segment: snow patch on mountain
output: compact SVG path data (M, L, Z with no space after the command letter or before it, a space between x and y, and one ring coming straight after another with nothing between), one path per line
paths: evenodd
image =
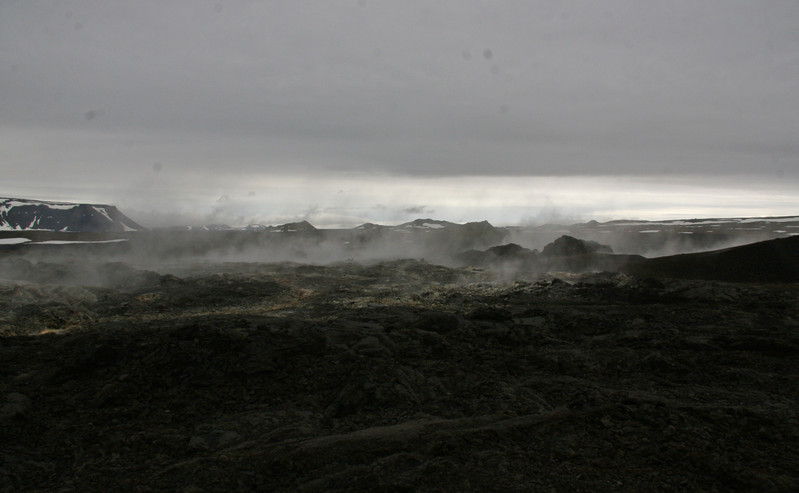
M452 226L458 226L455 224L447 221L428 219L416 219L416 220L398 225L392 228L395 230L410 230L408 229L426 230L441 229Z
M103 215L108 220L113 222L113 220L107 212L105 207L96 206L92 206L93 209Z

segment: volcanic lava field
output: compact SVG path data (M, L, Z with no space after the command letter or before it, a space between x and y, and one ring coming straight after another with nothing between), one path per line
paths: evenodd
M0 491L178 491L797 491L799 478L799 283L778 273L797 271L795 239L701 256L673 257L624 269L622 262L601 263L610 270L583 268L594 254L582 254L582 262L548 263L561 271L526 269L531 254L507 248L482 257L473 252L462 265L410 259L318 263L177 260L150 267L129 259L95 255L104 247L61 257L9 248L0 257ZM783 262L784 269L758 269L760 263Z

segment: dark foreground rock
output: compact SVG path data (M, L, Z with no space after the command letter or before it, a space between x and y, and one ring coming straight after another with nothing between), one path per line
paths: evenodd
M799 282L799 236L785 237L726 249L690 254L683 254L631 262L623 269L629 273L640 276L675 277L689 279L697 279L742 282Z
M489 274L401 260L364 267L350 262L322 267L287 264L220 264L161 274L132 275L105 286L63 287L19 281L0 284L0 491L731 491L797 491L799 482L799 286L640 279L615 273L500 283ZM115 264L105 268L115 274L123 270Z
M543 248L542 255L550 257L555 256L573 256L586 255L594 253L604 253L608 254L613 253L612 248L594 241L583 240L566 235L563 235Z

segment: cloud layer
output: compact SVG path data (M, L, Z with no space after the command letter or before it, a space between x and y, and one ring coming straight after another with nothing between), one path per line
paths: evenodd
M753 183L799 188L799 10L797 2L494 2L461 1L232 2L142 1L119 4L101 1L3 2L0 6L0 140L5 194L111 201L153 214L163 207L205 215L221 195L250 198L243 216L278 215L263 186L270 182L307 200L284 214L299 217L312 207L337 207L337 202L319 204L302 180L368 178L375 196L399 194L399 198L362 205L356 216L368 218L378 204L409 215L420 207L442 213L441 206L414 195L428 183L439 183L441 197L467 196L449 188L458 177L492 177L511 183L537 177L564 177L565 197L586 177L638 177L655 188L661 179L695 178L694 183L711 186L714 180L732 184L727 197ZM480 195L458 203L465 210L483 203ZM785 210L765 199L758 209ZM746 210L751 201L721 205ZM398 176L408 188L395 193ZM544 207L532 200L527 208Z

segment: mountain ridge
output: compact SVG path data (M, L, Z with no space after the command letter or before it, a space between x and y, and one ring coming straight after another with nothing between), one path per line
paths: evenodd
M64 232L121 232L142 231L146 229L125 215L114 205L104 204L76 203L0 197L0 231L41 231Z

